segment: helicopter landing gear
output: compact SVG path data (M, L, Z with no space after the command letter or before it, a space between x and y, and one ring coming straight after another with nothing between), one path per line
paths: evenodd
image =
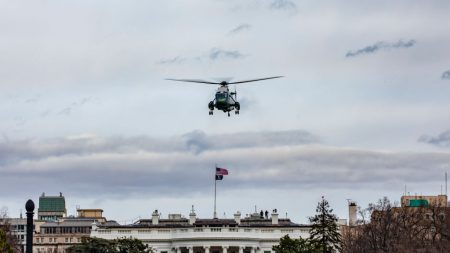
M239 115L239 110L236 110L235 113L237 115Z
M214 109L214 101L210 101L208 105L208 107L210 110L211 111L215 110Z
M211 111L213 110L209 111L209 115L213 115L213 111Z

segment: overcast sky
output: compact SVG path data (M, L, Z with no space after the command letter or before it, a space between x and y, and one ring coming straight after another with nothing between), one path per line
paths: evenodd
M0 1L0 207L8 206L10 216L17 217L29 197L37 203L40 194L55 195L64 192L69 213L74 215L77 204L83 208L102 208L107 218L127 223L139 217L148 218L156 208L166 217L168 213L188 214L192 204L201 218L212 217L214 189L213 172L215 164L231 172L218 185L218 214L229 217L238 210L246 214L258 209L271 210L275 208L298 223L305 223L322 195L327 198L340 218L347 218L347 198L363 206L385 196L398 202L405 189L412 194L440 194L445 174L450 167L450 1L398 1L202 0L130 1ZM209 116L207 105L214 95L216 87L210 85L170 82L164 78L189 78L215 81L232 78L236 81L278 75L285 78L236 85L242 113L229 117L219 111Z

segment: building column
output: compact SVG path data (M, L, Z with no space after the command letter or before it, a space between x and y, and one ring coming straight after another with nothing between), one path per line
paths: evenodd
M239 249L239 253L244 253L245 246L244 248L244 246L240 246Z
M205 253L210 253L210 246L204 246L204 249Z
M222 253L227 253L227 251L229 247L227 246L223 246L222 249Z
M191 246L187 247L189 253L193 253L194 251L193 252L193 248L194 247Z
M176 253L181 253L181 247L177 247L176 249Z
M250 253L256 253L256 248L255 247L251 247L251 249Z

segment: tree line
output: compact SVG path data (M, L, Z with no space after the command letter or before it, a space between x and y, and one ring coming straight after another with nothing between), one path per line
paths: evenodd
M356 226L350 227L344 227L342 231L342 246L343 252L353 253L366 252L372 253L385 252L397 252L401 253L406 252L446 253L450 252L450 211L447 205L442 206L435 203L430 205L415 207L399 207L396 203L392 204L386 197L377 202L364 209L359 209L358 213L361 218Z
M337 220L330 210L324 199L318 204L317 214L309 219L312 225L309 238L291 238L287 235L280 239L279 245L273 247L274 253L317 253L321 252L366 253L450 253L450 208L446 205L431 204L417 207L399 207L397 203L392 203L386 196L375 203L369 204L367 208L359 208L358 213L360 218L355 226L337 226ZM339 231L339 236L334 233Z

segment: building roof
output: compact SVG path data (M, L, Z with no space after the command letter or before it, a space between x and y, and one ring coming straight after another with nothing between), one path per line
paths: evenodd
M272 219L248 219L250 218L241 219L240 224L239 224L233 219L197 219L193 225L189 223L188 219L183 218L181 219L160 219L157 224L152 224L152 219L143 219L139 220L133 224L126 225L112 224L100 224L99 227L106 228L178 228L201 227L267 227L303 227L307 225L296 224L290 221L290 219L279 219L277 224L272 224Z
M280 219L278 220L278 224L272 224L272 220L270 219L242 219L241 222L240 227L297 227L304 226L293 222L289 219Z
M62 221L51 221L47 222L40 226L43 228L48 227L91 227L94 222L96 222L96 219L88 218L67 218ZM104 223L104 225L109 226L113 226L120 225L115 221L108 221Z
M39 199L39 205L38 212L66 212L65 203L65 198L62 196L41 196Z

